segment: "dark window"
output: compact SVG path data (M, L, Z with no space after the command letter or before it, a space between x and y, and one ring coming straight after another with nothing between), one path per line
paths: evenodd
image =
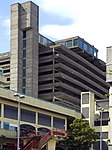
M23 69L23 77L26 77L26 69Z
M26 40L23 40L23 48L26 48Z
M10 78L7 78L7 81L10 81Z
M23 49L23 58L26 58L26 49Z
M22 82L22 86L25 87L26 85L26 79L23 79Z
M26 31L23 31L23 38L26 38Z
M5 62L0 62L0 65L10 64L10 61L3 61Z
M56 118L58 117L53 117L53 127L61 129L65 129L65 120L64 119Z
M108 124L108 120L102 120L102 126L107 126ZM100 126L100 121L99 120L94 122L94 126Z
M82 108L82 118L89 118L89 107L84 107L86 108Z
M3 73L9 73L10 71L10 69L6 69L8 70L4 70Z
M26 59L23 59L23 67L26 67Z
M39 113L38 116L38 124L46 126L51 126L51 116L44 114Z
M27 121L25 122L35 123L35 122L36 113L35 112L23 109L21 109L21 121Z
M13 119L17 120L17 114L18 110L17 107L10 106L8 105L4 105L4 117L7 118Z
M22 88L22 93L25 94L26 94L26 88Z

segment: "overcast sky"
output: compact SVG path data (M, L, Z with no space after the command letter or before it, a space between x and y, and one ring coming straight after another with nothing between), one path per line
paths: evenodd
M39 4L40 11L39 20L40 18L40 23L39 32L45 36L48 37L53 40L59 40L65 38L71 37L78 36L85 39L88 42L93 45L99 50L98 57L103 60L106 61L106 47L111 46L112 46L112 0L33 0L38 6ZM9 44L10 38L10 6L12 3L19 2L25 2L25 0L15 1L17 0L1 0L0 5L0 53L10 51L10 42Z

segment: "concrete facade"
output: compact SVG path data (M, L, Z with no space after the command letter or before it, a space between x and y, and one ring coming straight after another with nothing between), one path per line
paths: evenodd
M65 39L58 41L54 42L47 38L39 34L39 7L35 4L30 1L21 4L17 3L11 5L11 35L10 39L11 47L9 54L9 69L8 76L9 74L8 81L8 88L9 88L18 92L26 95L48 100L48 101L62 105L67 107L72 108L80 112L80 96L82 92L92 91L95 95L96 99L105 99L109 89L109 84L105 82L106 78L105 71L106 73L106 64L102 60L98 59L98 50L92 45L87 42L83 39L77 36L72 38ZM6 65L5 62L6 57L5 56L1 58L0 57L0 61L5 64L0 63L0 67L3 68L3 72L5 72L4 67Z
M37 5L36 5L32 2L25 2L27 3L20 4L18 3L11 5L11 60L10 76L11 74L10 81L10 88L17 91L21 93L24 93L31 96L37 97L38 95L38 82L37 84L38 78L38 41L38 28L39 10Z

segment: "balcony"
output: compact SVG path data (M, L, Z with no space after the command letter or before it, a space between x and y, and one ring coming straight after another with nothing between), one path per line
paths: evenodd
M16 138L17 134L16 131L9 130L1 129L0 130L0 138Z

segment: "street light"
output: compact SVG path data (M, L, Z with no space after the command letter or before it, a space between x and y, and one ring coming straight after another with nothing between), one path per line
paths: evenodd
M104 108L100 107L98 107L98 111L99 110L101 115L100 118L100 150L102 150L102 114L104 110Z
M20 144L20 105L21 99L25 98L25 96L18 93L15 93L14 96L18 101L18 124L17 137L17 150L20 150L20 146L19 148Z

